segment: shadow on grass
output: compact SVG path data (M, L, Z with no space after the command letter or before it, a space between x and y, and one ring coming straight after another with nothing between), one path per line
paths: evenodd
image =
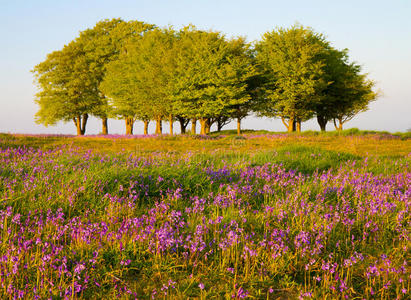
M275 151L258 154L252 158L253 162L253 165L260 165L266 163L282 164L287 170L289 169L296 170L305 174L311 174L316 171L320 172L329 170L330 169L337 169L342 163L361 159L361 157L359 156L343 152L325 150L318 147L311 147L296 145L291 146L284 146Z

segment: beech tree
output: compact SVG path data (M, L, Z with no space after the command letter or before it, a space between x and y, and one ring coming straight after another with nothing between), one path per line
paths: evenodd
M146 33L139 39L132 40L127 43L124 50L116 61L111 62L107 67L107 74L100 86L103 92L110 97L111 102L117 112L123 115L130 120L140 119L147 122L151 119L157 120L156 134L161 134L161 122L164 117L168 116L172 133L173 115L172 95L173 75L173 59L171 51L174 35L172 30L164 29L155 29Z
M247 51L247 55L249 55L250 62L253 66L254 71L252 76L248 77L246 81L247 85L247 92L250 97L248 101L241 104L233 105L228 108L229 115L231 119L235 119L237 122L237 134L240 135L241 131L241 121L254 111L258 110L260 103L265 100L261 96L261 91L260 87L262 83L262 78L260 73L255 65L255 59L252 55L251 52Z
M324 67L325 73L329 84L324 90L322 100L315 105L315 109L318 122L322 131L326 131L326 125L328 121L333 120L336 129L341 130L344 123L352 119L355 115L368 109L369 103L377 98L378 93L373 91L375 84L373 81L368 79L366 74L361 74L361 66L357 64L348 62L348 50L345 49L341 51L331 48L327 52L325 56L326 63Z
M345 82L347 90L348 90L338 102L337 108L333 120L336 130L342 130L345 123L349 121L355 116L359 113L368 110L369 103L376 100L378 93L373 92L374 82L366 78L366 74L353 74L353 77L346 78Z
M39 110L36 114L35 118L37 123L41 123L47 126L56 124L59 121L73 121L77 129L77 135L84 135L86 130L86 126L89 115L93 110L99 104L94 92L95 84L88 74L88 63L84 51L78 42L74 41L66 45L60 50L48 54L46 60L34 67L33 71L39 91L36 95L35 101L39 106Z
M183 118L185 117L179 116L177 114L176 118L180 124L180 128L181 134L185 134L186 133L186 129L188 125L188 123L191 121L187 118Z
M97 104L93 109L93 115L94 115L102 119L102 134L108 134L108 123L107 121L110 114L110 107L104 94L100 92L99 85L104 76L105 66L110 60L112 60L118 51L116 46L112 41L110 34L115 27L123 21L120 19L113 19L111 20L106 20L98 22L93 28L80 32L80 36L76 40L84 51L88 65L87 73L90 77L94 84L94 97L98 99Z
M126 51L120 55L119 59L109 64L107 75L101 86L102 90L111 98L114 107L118 109L127 108L123 111L133 112L133 117L144 112L148 117L157 121L156 133L161 133L161 120L167 118L170 125L170 133L173 133L173 123L175 119L179 120L183 133L187 124L187 119L199 119L202 126L202 134L207 134L212 122L230 107L247 102L250 98L247 88L247 81L255 72L255 68L251 62L251 58L246 54L247 46L243 39L226 40L220 33L199 31L192 27L187 27L179 32L169 29L156 29L146 33L141 39L126 46Z
M261 116L280 117L289 131L301 131L301 122L316 116L322 131L330 120L334 121L336 128L340 130L344 124L358 113L367 109L370 102L376 99L377 95L373 90L374 83L361 73L361 66L348 61L347 50L335 50L322 35L298 24L288 29L280 28L265 34L252 51L243 38L228 39L219 32L198 30L192 25L177 31L171 28L160 29L152 25L137 21L126 22L120 19L99 21L93 28L82 31L79 36L61 50L50 53L45 61L34 67L33 71L39 90L35 100L40 107L35 120L48 126L59 121L74 121L78 135L84 135L89 114L102 119L103 135L108 133L107 118L112 117L126 119L126 134L132 134L135 120L143 120L146 135L150 120L156 120L156 134L161 134L163 119L169 122L171 135L175 121L180 122L181 134L185 132L190 119L192 126L191 132L195 134L197 120L201 125L201 134L208 134L212 124L217 123L217 130L231 120L237 120L237 134L241 133L241 121L252 111Z
M105 75L108 63L117 59L125 44L131 40L139 39L143 33L154 28L154 25L136 21L132 21L126 22L120 19L113 19L111 20L104 20L99 22L92 28L81 32L77 40L82 46L85 52L89 67L88 72L94 83L95 97L99 100L97 105L93 108L93 115L102 119L102 134L108 134L108 127L107 120L109 116L114 116L115 114L112 109L105 94L101 91L99 87ZM133 123L130 118L126 118L126 126L129 134Z
M109 64L105 78L100 85L100 88L104 94L108 96L112 105L114 106L113 110L119 117L124 119L126 124L126 134L129 135L133 134L133 126L136 119L150 119L151 115L151 107L147 105L143 99L134 93L134 89L130 88L133 84L132 71L132 64L126 64L122 65L122 58Z
M320 34L316 33L310 28L305 28L300 25L296 25L288 29L280 28L270 32L265 33L261 41L256 44L256 57L264 77L264 83L262 87L265 99L264 104L259 106L258 111L259 115L270 117L280 117L289 131L300 130L301 122L307 120L313 116L315 103L321 101L321 93L328 84L324 76L323 66L325 61L321 59L328 45L324 37Z
M61 120L67 121L72 119L76 125L78 135L84 135L88 116L93 115L101 118L103 122L103 134L108 134L107 119L111 113L111 109L104 94L100 91L99 86L105 74L107 64L117 58L124 44L131 39L138 39L143 32L151 29L155 26L136 21L125 22L120 19L99 21L94 28L82 31L78 37L63 48L48 55L46 60L34 67L33 71L37 85L40 91L36 94L36 101L41 108L36 115L37 122L47 125L51 125Z
M178 115L191 119L195 129L195 121L200 119L201 129L201 134L207 134L213 121L227 113L227 108L245 103L251 99L247 89L247 80L257 72L246 52L248 46L243 38L228 40L219 32L201 31L192 26L182 29L178 34L178 40L176 50L174 51L176 59L175 66L177 82L175 84L175 109Z

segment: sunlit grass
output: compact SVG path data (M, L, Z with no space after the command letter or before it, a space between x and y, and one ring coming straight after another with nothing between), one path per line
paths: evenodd
M274 149L284 146L303 146L312 147L364 156L368 155L389 156L407 155L411 148L411 138L406 133L395 135L371 132L366 134L353 130L348 130L340 133L334 132L321 133L317 132L306 132L302 134L286 134L282 133L274 134L263 132L247 132L239 137L228 131L220 133L215 133L210 136L177 135L173 136L134 136L130 137L120 136L86 136L82 137L68 136L48 136L4 135L0 136L0 143L11 147L26 146L37 147L45 149L52 149L58 146L67 145L74 148L79 147L107 153L117 153L123 151L144 155L155 152L161 152L184 153L188 151L199 153L238 152L242 153L257 152Z
M225 132L206 137L172 136L128 138L0 135L0 252L0 298L95 298L183 299L192 298L254 298L261 299L314 298L409 299L409 254L411 182L411 145L409 139L383 134L337 136L309 133L298 135L248 133L241 137Z

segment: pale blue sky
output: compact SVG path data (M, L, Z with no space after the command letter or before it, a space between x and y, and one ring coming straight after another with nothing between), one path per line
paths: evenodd
M246 36L249 41L256 41L264 32L272 30L277 26L288 27L298 22L326 35L336 48L348 48L351 60L361 63L371 79L376 80L378 88L384 95L371 105L369 111L361 114L347 124L346 128L357 127L361 129L404 131L411 126L411 0L361 0L333 1L329 0L273 1L254 0L186 1L137 0L133 1L83 0L64 1L60 0L0 0L0 35L1 39L0 56L0 132L23 133L76 133L73 123L62 124L48 128L34 123L34 115L37 110L34 100L35 88L32 75L29 71L38 63L44 60L48 53L57 50L77 36L79 31L93 26L97 21L107 18L121 17L126 20L134 19L163 26L173 25L177 28L191 23L200 28L219 30L230 36ZM284 127L279 120L248 118L243 124L245 128L264 129L282 131ZM109 128L112 133L125 133L123 122L110 120ZM97 134L100 130L100 122L92 118L86 132L90 134ZM303 124L303 130L311 129L318 130L317 122L311 121ZM142 133L142 124L136 122L135 133ZM327 129L331 130L334 127L328 124ZM235 128L233 124L227 128Z

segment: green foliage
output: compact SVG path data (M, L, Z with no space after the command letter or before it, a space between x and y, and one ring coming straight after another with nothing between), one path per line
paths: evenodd
M87 120L87 116L99 102L94 96L94 89L95 85L93 79L89 76L88 69L88 62L84 50L79 42L73 41L60 50L55 51L48 55L46 60L34 67L33 71L38 87L40 90L36 95L36 102L40 108L36 115L36 122L41 123L47 126L56 124L59 120L68 121L73 120L78 123L83 115L85 120Z
M261 41L256 44L256 58L261 68L265 81L263 86L265 101L258 111L260 115L271 117L280 117L283 119L289 119L291 124L296 119L302 121L306 120L312 117L313 113L313 105L319 102L321 97L321 92L328 84L324 77L324 71L323 70L324 62L321 57L328 46L328 43L322 35L316 33L311 29L299 25L295 25L289 29L279 28L274 31L266 33Z
M116 59L126 41L139 37L142 32L149 30L154 26L136 21L125 22L120 19L98 21L94 28L83 31L75 40L64 46L62 50L55 51L48 55L46 60L34 67L33 71L39 91L36 95L36 101L40 108L36 116L36 121L45 125L53 125L60 121L68 121L73 120L78 123L82 115L85 129L86 115L91 114L103 118L110 116L110 109L105 96L99 89L99 85L104 77L108 62Z
M179 42L176 51L176 66L178 70L178 81L176 85L176 106L179 114L190 118L210 118L222 115L229 115L240 105L247 103L251 99L248 88L248 80L256 75L256 70L252 63L248 47L243 38L228 40L219 32L209 32L197 30L191 26L179 31Z
M127 43L125 49L120 55L118 60L111 62L108 66L108 72L104 80L100 86L103 92L109 96L117 114L135 119L148 120L165 115L171 111L170 94L170 87L172 83L169 69L172 69L171 60L171 51L173 40L173 34L172 30L167 30L156 29L146 32L141 38L131 40Z
M166 94L167 88L166 75L161 68L170 66L163 61L171 56L164 55L170 49L170 45L166 42L171 42L169 33L165 30L156 29L150 32L146 32L141 39L135 39L129 42L117 61L112 61L108 66L108 72L104 80L100 86L103 92L110 97L111 102L118 114L127 117L144 120L154 118L155 115L164 115L166 111Z
M113 19L111 20L104 20L99 22L91 29L80 32L80 36L76 40L84 50L88 64L88 75L93 78L95 98L99 100L98 105L95 106L93 110L94 115L101 117L106 118L110 115L110 107L107 102L107 100L103 93L101 93L98 86L104 77L107 63L115 58L115 57L119 52L120 45L114 41L112 32L117 26L123 22L121 19Z
M342 124L352 119L355 115L368 109L369 103L375 100L379 93L373 91L374 82L366 78L366 74L361 74L361 66L354 63L349 63L348 58L348 50L346 49L339 51L330 47L325 54L324 58L326 62L323 67L329 84L323 91L323 96L320 101L315 106L317 118L322 118L325 122L329 120L339 121L339 126L335 124L337 129L342 129Z
M158 29L145 33L141 39L129 42L117 61L110 63L106 77L100 87L111 99L112 103L116 110L131 117L141 119L159 119L171 115L187 118L209 118L232 114L240 109L240 105L250 100L248 85L248 80L256 75L256 70L252 63L248 47L243 38L227 40L220 33L199 31L192 27L187 27L178 32L171 29Z
M179 120L184 128L190 119L200 120L203 134L209 133L210 125L217 122L219 131L231 119L237 119L239 130L241 120L251 112L256 112L259 116L280 117L290 131L300 130L300 123L316 116L322 131L329 120L333 120L337 129L342 129L342 125L360 112L367 110L370 102L376 99L378 93L373 91L375 83L362 74L360 65L348 62L348 50L335 50L322 34L315 33L313 29L295 25L289 29L281 28L266 33L253 50L244 38L227 39L221 32L199 30L190 25L177 31L172 28L159 29L154 25L136 21L124 21L120 19L99 21L93 28L82 31L78 37L61 50L50 53L46 60L34 67L33 71L39 90L35 100L40 108L36 116L36 121L45 125L53 125L60 121L75 121L78 134L84 134L88 116L93 115L107 121L108 117L126 118L127 133L132 133L132 125L136 119L147 121L155 119L159 121L167 117L169 122Z
M93 28L82 31L76 40L81 44L85 52L89 68L88 75L93 78L95 97L99 99L99 105L95 106L93 114L100 117L105 118L112 115L111 108L108 104L106 96L100 91L99 86L105 75L108 63L117 59L125 43L131 39L137 39L141 33L151 29L155 26L143 22L133 21L126 22L120 19L113 19L111 20L104 20L97 23Z
M291 132L294 120L299 122L309 119L315 114L322 130L325 130L325 125L329 120L333 120L337 129L342 129L342 124L350 120L357 114L368 109L368 104L379 96L373 89L375 83L367 78L365 74L361 74L361 68L358 64L348 62L348 49L340 51L333 48L321 34L317 34L310 28L305 28L299 25L295 25L289 29L280 28L275 31L269 32L264 35L262 40L256 44L257 60L263 72L263 89L265 100L257 110L260 115L271 117L280 117ZM291 120L288 124L283 119ZM340 122L338 127L336 121Z

